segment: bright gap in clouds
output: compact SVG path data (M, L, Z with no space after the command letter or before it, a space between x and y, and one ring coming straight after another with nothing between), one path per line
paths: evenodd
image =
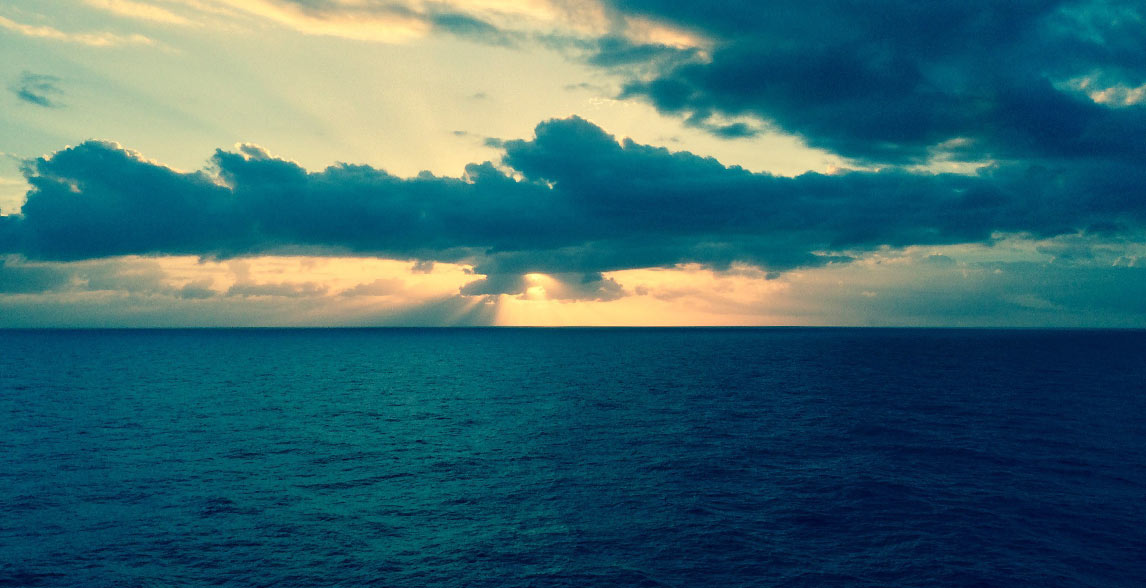
M604 277L620 283L621 294L610 300L560 299L562 284L547 274L528 274L522 295L459 295L462 286L481 278L464 265L348 257L325 258L268 256L216 261L187 257L125 257L65 263L30 262L9 256L0 263L0 326L322 326L431 326L612 326L885 325L918 326L1146 326L1141 300L1146 299L1146 251L1098 253L1100 266L1071 260L1079 250L1069 239L1042 242L1005 238L992 247L966 245L877 251L853 263L770 275L745 265L718 272L696 265L609 272Z

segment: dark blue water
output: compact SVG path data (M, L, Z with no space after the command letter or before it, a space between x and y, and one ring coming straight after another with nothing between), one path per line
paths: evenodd
M849 329L449 330L0 331L0 586L68 586L1134 586L1146 579L1146 331L853 330Z

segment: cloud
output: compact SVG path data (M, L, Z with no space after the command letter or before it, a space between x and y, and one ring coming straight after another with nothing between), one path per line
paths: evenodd
M127 256L69 262L30 261L17 256L0 256L0 326L93 326L113 324L122 326L349 325L490 324L497 309L483 298L458 297L459 286L475 278L456 266L440 263L432 273L413 273L408 262L362 258L256 257L218 262L187 257L149 257ZM346 295L346 290L371 291L372 295ZM376 297L384 287L389 291L384 298Z
M563 300L584 300L607 301L617 300L625 295L622 286L614 278L606 278L599 272L569 275L561 274L551 274L547 276L550 281L540 286L546 299Z
M505 294L514 295L528 299L532 298L567 301L572 300L609 301L621 298L625 294L622 287L614 278L605 278L600 272L574 273L551 272L546 274L494 273L465 285L460 290L461 294L468 296L479 296Z
M230 296L253 297L273 297L304 298L324 295L329 290L326 286L310 282L304 283L236 283L226 291L225 295Z
M122 35L106 32L68 33L49 26L26 25L0 16L0 27L10 30L28 37L48 39L85 45L93 47L110 47L126 45L155 45L155 41L141 34Z
M30 261L17 256L0 256L0 294L39 294L53 292L113 292L121 294L170 295L178 292L168 281L168 275L156 260L136 258L119 258L111 260L99 260L60 264Z
M473 16L455 12L429 13L428 18L435 30L447 32L461 38L480 43L498 46L513 46L519 41L521 36L498 28Z
M137 260L132 263L99 263L83 265L75 269L73 281L78 289L90 291L102 291L147 294L169 294L172 289L165 281L166 274L160 264L153 260Z
M358 285L344 291L339 295L348 297L361 296L385 296L400 293L405 289L404 281L394 278L380 278L371 282Z
M56 97L65 93L59 87L60 78L55 76L24 71L17 82L9 87L19 99L30 104L50 108L61 106Z
M759 134L758 130L743 122L711 125L711 124L700 125L705 129L722 138L728 139L745 138L749 138Z
M922 262L929 265L944 267L951 267L956 265L956 261L948 256L940 254L933 254L923 258Z
M67 273L49 265L30 265L17 263L0 255L0 294L38 293L60 289L68 285L70 277Z
M773 273L840 263L881 247L993 242L1001 233L1037 237L1096 234L1113 244L1141 241L1146 217L1146 169L1136 164L1101 161L1054 167L1018 163L987 168L975 175L915 173L898 170L778 177L723 165L718 160L614 138L593 123L576 117L539 123L532 139L502 141L502 162L470 164L460 179L425 173L402 179L370 166L339 164L314 173L248 144L236 152L216 151L210 169L187 173L167 168L113 143L90 141L29 162L24 169L31 190L19 216L0 217L0 250L38 259L71 260L133 254L190 255L223 258L269 253L333 255L347 253L397 259L466 263L484 277L464 287L465 295L528 294L530 287L541 287L552 298L607 300L620 294L619 285L601 276L602 272L693 263L722 270L741 262ZM550 286L528 283L527 274L552 275ZM260 291L266 295L306 294L277 287ZM255 296L259 291L242 286L230 293Z
M270 21L299 32L374 42L402 42L442 33L481 43L519 47L538 44L607 70L622 82L616 98L647 101L660 110L723 139L750 139L769 129L797 135L807 144L853 160L862 166L922 164L938 158L948 161L1040 160L1044 163L1097 158L1130 162L1146 151L1146 38L1140 32L1146 13L1136 0L1036 0L1019 3L943 0L921 4L899 0L880 3L878 9L837 1L728 2L713 6L675 0L510 1L322 0L178 0L184 10L229 11L232 17ZM159 20L183 17L140 0L87 0L106 9Z
M830 315L826 322L835 323L926 325L959 324L979 326L1067 326L1098 325L1110 327L1141 325L1146 318L1141 301L1146 292L1146 271L1142 268L1120 268L1097 266L1065 266L1036 262L983 262L957 267L929 264L901 266L892 265L844 268L792 284L791 297L817 301ZM848 318L834 308L847 308L853 315ZM865 291L879 291L876 297L865 297Z
M120 16L165 24L190 25L195 23L180 15L172 12L160 6L133 0L83 0L90 6L107 11Z
M446 34L477 43L506 47L541 46L569 53L578 60L590 59L608 67L643 64L655 54L657 63L670 61L662 58L693 54L709 45L706 40L687 30L643 17L625 17L598 0L439 0L431 2L420 0L166 0L206 16L224 16L234 21L257 19L271 22L307 35L321 35L368 42L399 43L420 39L433 34ZM166 9L136 0L86 0L89 4L125 16L169 23L185 24L191 21Z
M242 0L226 4L228 8L240 10L294 29L305 34L341 37L354 40L390 43L401 42L425 36L432 27L431 23L421 14L402 3L380 2L354 2L342 0Z
M566 3L560 0L542 0L523 2L492 0L473 2L462 0L445 0L434 2L410 0L178 0L182 5L207 13L227 12L232 18L241 15L270 21L304 34L329 36L368 42L399 43L422 38L433 33L445 33L475 42L503 46L513 46L532 36L552 34L582 36L589 31L600 33L604 30L606 20L597 2ZM102 3L110 0L92 0Z
M187 300L202 300L211 298L216 296L217 292L211 288L213 281L209 279L204 279L190 282L178 290L177 294L179 298Z
M462 287L461 294L469 296L475 296L504 294L519 295L524 294L527 286L524 274L505 273L489 274L481 279L472 282Z
M1146 152L1146 110L1137 107L1146 78L1146 37L1140 33L1146 14L1141 3L1130 0L1096 1L974 2L883 2L876 8L845 2L724 3L718 6L667 0L610 0L609 5L621 14L650 18L688 28L716 40L709 59L669 64L650 76L629 78L621 96L649 101L662 111L702 122L715 115L752 117L803 138L809 145L862 161L896 163L925 160L934 149L956 139L964 146L957 155L970 159L1103 157L1128 161Z
M664 67L677 63L695 61L698 57L698 49L691 47L681 47L652 43L638 43L621 36L609 35L597 40L587 58L587 62L593 65L614 68L636 65L645 65L654 64Z

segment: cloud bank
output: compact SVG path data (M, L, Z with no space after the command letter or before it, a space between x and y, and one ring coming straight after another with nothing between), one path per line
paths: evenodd
M459 179L425 174L403 179L371 166L339 164L314 173L251 144L214 154L205 170L181 173L113 143L90 141L26 163L24 171L31 188L20 215L0 216L0 252L41 260L78 260L124 255L193 255L216 259L262 254L365 255L396 259L466 263L487 278L466 286L466 294L523 293L529 286L523 277L534 272L558 276L570 298L609 300L620 291L602 272L693 263L722 270L737 262L775 272L848 262L854 255L884 247L991 242L1002 234L1023 234L1037 239L1074 234L1084 250L1090 240L1140 242L1146 222L1146 170L1137 164L1100 160L1055 167L1039 164L995 165L973 175L858 171L833 175L809 173L793 178L751 172L704 157L617 139L583 118L573 117L539 123L532 139L504 141L502 161L470 164Z

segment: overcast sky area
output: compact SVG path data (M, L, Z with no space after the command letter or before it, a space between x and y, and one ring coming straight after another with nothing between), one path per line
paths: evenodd
M9 0L0 5L0 266L0 327L51 326L506 325L822 325L1146 327L1146 6L1139 1L719 2L648 0Z

